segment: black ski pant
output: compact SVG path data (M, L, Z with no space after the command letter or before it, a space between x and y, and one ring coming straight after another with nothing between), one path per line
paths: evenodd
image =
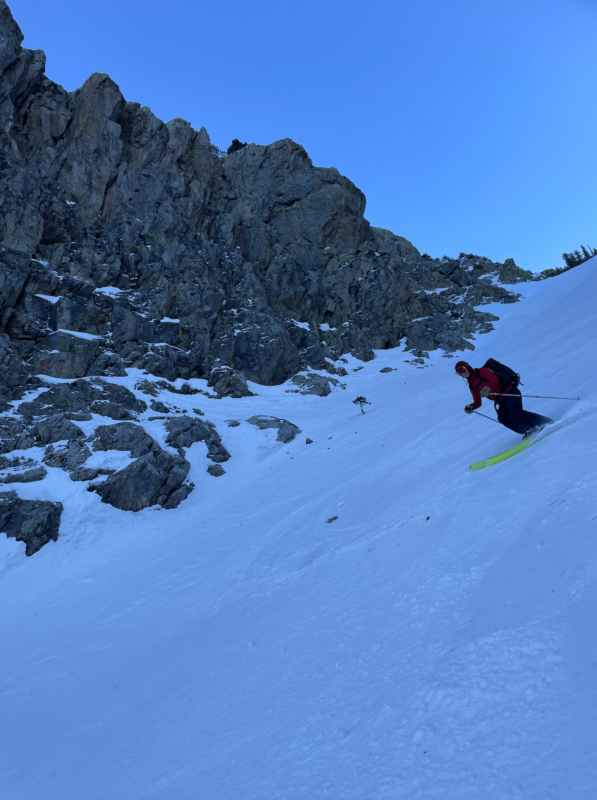
M498 421L508 428L520 434L525 434L534 427L543 423L547 418L540 415L523 409L521 393L518 388L513 388L504 394L497 408Z

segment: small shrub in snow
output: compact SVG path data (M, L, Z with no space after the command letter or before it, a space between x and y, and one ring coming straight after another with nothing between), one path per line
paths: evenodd
M359 396L353 400L354 405L359 405L362 413L364 414L364 405L368 404L372 404L371 403L367 401L365 397L361 396Z

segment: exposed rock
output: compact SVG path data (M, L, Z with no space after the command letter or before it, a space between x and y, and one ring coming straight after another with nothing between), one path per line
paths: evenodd
M169 413L170 409L163 403L160 401L151 400L150 406L153 411L160 413Z
M14 450L24 450L35 446L36 442L36 437L25 423L20 420L13 417L5 416L0 416L0 454L8 453Z
M336 386L340 383L337 379L324 377L315 373L309 373L305 375L300 374L293 377L291 383L299 388L299 393L304 395L311 394L324 397L330 394L331 390L331 385ZM344 388L343 384L339 385Z
M334 168L315 168L304 149L287 138L266 146L251 144L221 159L210 145L208 134L177 118L164 125L149 109L126 100L108 75L94 74L72 94L46 78L44 53L21 48L21 34L7 7L2 4L2 73L0 80L4 126L0 134L2 216L0 226L0 328L33 372L68 378L95 375L122 376L126 367L135 367L168 379L208 378L220 396L248 396L247 380L278 385L305 368L334 370L333 364L344 352L371 361L374 348L395 347L406 336L411 347L465 349L473 333L487 329L489 323L475 312L474 304L517 299L504 284L531 279L510 259L499 265L471 254L455 259L422 257L410 241L366 222L364 194ZM414 320L458 314L462 306L469 310L463 317L454 316L446 331L436 322L420 327Z
M72 422L65 418L65 415L59 413L40 421L34 426L33 431L37 434L40 445L46 445L65 440L78 439L85 439L85 435L81 429Z
M184 416L166 419L165 426L169 433L166 441L168 445L179 448L190 447L194 442L202 441L208 446L208 459L219 463L227 461L231 456L223 445L220 437L212 423Z
M149 381L147 378L137 384L135 388L146 394L156 397L161 390L165 390L173 393L188 396L200 393L200 390L193 388L187 383L182 384L180 389L173 384L163 381Z
M122 510L135 511L157 504L165 508L175 508L192 491L192 487L183 484L191 465L179 455L172 455L159 448L137 459L125 468L109 476L103 483L90 487L101 497L102 501Z
M15 491L0 493L0 531L17 540L25 542L27 556L31 556L49 541L57 541L63 507L61 503L36 500L22 500Z
M88 412L84 412L66 412L64 415L66 419L76 422L84 422L92 420L92 414Z
M57 468L70 472L77 468L91 456L91 452L87 446L81 441L73 439L64 444L47 445L43 459L43 463L50 467Z
M226 420L228 427L237 427L241 425L240 421L236 420Z
M248 388L246 377L242 372L236 371L229 367L214 367L211 371L208 381L208 386L213 387L219 396L229 396L233 398L240 398L254 395Z
M294 439L297 434L301 433L300 429L295 425L287 420L267 415L255 415L246 420L247 422L258 427L261 431L270 428L278 429L276 440L284 443L288 443Z
M152 452L156 452L161 449L158 444L140 425L130 422L123 422L115 425L98 426L89 440L94 451L103 451L114 450L130 452L133 458L137 458Z
M123 359L117 354L104 351L97 358L88 369L86 374L89 376L123 377L127 376Z
M60 412L79 413L87 413L91 412L117 419L134 419L133 412L139 413L147 410L147 406L144 402L137 399L134 394L124 387L106 382L96 378L93 382L85 380L78 380L68 384L60 384L41 394L32 401L21 403L18 408L19 412L27 417L32 417L53 414Z
M207 468L207 472L211 475L215 477L219 477L225 474L225 470L221 466L220 464L212 464Z
M195 409L192 409L194 413L200 416L204 416L204 412L197 408L193 408Z
M29 376L27 371L24 367L21 360L11 347L11 343L9 337L4 334L0 334L0 411L6 411L9 407L9 403L13 400L19 399L25 390Z
M35 351L28 363L29 368L33 374L43 374L62 379L81 378L87 374L90 366L100 351L102 340L98 337L63 330L59 330L48 335L46 344Z
M380 370L380 373L389 373L393 371L393 368L389 367L385 367Z
M306 439L306 444L308 445L314 443L312 442L314 441L309 438Z
M47 471L37 462L32 459L23 458L18 456L10 459L0 455L0 483L6 484L13 483L26 483L35 482L41 480L47 475Z
M94 480L101 475L110 475L114 473L115 469L103 468L99 468L79 467L69 474L72 481L89 481Z

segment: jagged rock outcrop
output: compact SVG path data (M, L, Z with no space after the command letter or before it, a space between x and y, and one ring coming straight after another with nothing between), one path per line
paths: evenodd
M109 476L103 483L89 487L94 489L104 502L124 511L136 511L157 504L167 509L174 508L192 491L192 486L183 484L190 467L189 463L180 456L168 453L159 448L135 460L128 466Z
M4 0L0 0L0 121L0 331L10 336L10 346L0 343L0 371L11 358L9 396L20 392L28 373L69 379L93 375L122 375L132 365L169 380L207 377L220 395L247 396L247 379L263 384L278 384L306 367L321 369L347 351L364 360L372 359L374 348L395 347L404 337L409 348L458 350L469 347L473 332L490 328L491 318L474 310L473 303L516 299L506 290L480 278L496 274L503 280L529 278L512 264L493 265L485 260L479 269L455 262L425 260L406 239L370 225L364 217L365 195L335 169L315 168L304 149L287 138L266 146L252 144L222 159L204 129L197 131L180 118L164 124L147 108L126 100L110 76L95 73L76 92L68 93L46 77L44 52L21 49L22 35ZM441 295L426 295L426 288L445 288Z
M27 418L67 412L88 414L91 412L117 420L136 419L135 414L143 412L147 409L147 404L139 399L129 390L122 386L95 379L94 381L78 380L68 384L59 384L40 394L34 400L21 403L18 407L18 412Z
M123 469L113 473L102 483L90 486L102 499L102 501L122 510L137 511L152 505L158 504L165 508L175 508L192 490L192 486L183 484L191 465L185 460L182 454L174 455L166 452L159 445L141 426L130 422L122 422L111 426L99 426L90 438L94 452L111 450L128 451L135 460ZM76 470L74 480L85 480L91 474Z
M18 497L16 491L0 492L0 531L17 540L25 542L27 556L31 556L39 550L50 541L57 541L61 516L63 508L62 504L48 501L32 500L24 500Z

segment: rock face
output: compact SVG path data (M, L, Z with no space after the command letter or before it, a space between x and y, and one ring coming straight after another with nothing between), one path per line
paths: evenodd
M485 259L430 260L403 238L366 222L364 194L334 168L316 168L302 147L287 138L266 146L251 144L223 158L203 128L198 132L180 118L164 124L147 108L125 100L115 82L105 74L94 74L72 94L45 77L45 54L21 48L22 34L4 0L0 0L0 335L0 403L18 398L31 374L73 379L94 375L116 376L133 366L167 379L206 377L219 395L248 396L247 379L263 384L279 384L306 367L324 369L345 352L369 361L375 348L395 347L404 337L409 348L469 349L472 333L490 328L492 318L476 311L472 305L495 300L513 302L516 296L491 281L492 276L508 282L530 278L510 261L495 265Z
M61 515L63 509L62 504L48 501L32 500L23 500L13 491L0 493L0 532L26 543L26 555L31 556L50 540L57 541Z

